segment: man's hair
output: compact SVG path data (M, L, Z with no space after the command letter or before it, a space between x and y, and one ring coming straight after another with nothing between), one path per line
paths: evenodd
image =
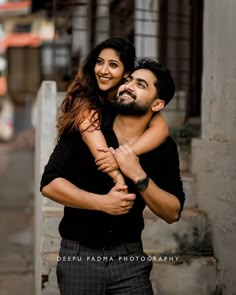
M137 67L136 65L135 70L141 69L145 69L149 70L156 76L157 80L155 84L157 91L158 98L162 99L164 101L166 106L173 97L175 92L175 84L173 79L169 70L154 60L148 58L144 58L139 60L138 59Z

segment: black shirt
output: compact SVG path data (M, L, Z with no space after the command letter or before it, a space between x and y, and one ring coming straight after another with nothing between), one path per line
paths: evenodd
M135 190L133 183L128 179L125 180L130 192L136 193L136 198L133 206L128 214L116 216L97 211L73 208L65 206L64 211L64 215L59 226L59 231L62 238L95 245L100 244L126 242L136 241L140 239L144 224L143 215L142 215L145 203L140 195ZM92 155L87 147L84 143L79 132L75 132L63 136L55 147L45 168L41 181L41 189L57 177L61 177L66 179L75 185L84 190L98 194L106 194L113 186L112 179L105 173L98 171ZM176 145L173 140L169 137L161 146L150 152L140 156L140 162L144 170L155 183L161 188L173 194L179 199L182 209L185 198L180 177L178 153ZM118 147L118 142L116 136L111 128L107 128L103 133L109 146Z

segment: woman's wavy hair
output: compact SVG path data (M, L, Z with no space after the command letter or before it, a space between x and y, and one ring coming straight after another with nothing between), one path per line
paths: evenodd
M129 73L133 71L135 63L135 48L131 42L122 38L116 37L114 38L110 38L97 45L88 55L80 67L76 76L68 88L66 96L63 101L60 108L57 124L57 140L59 140L62 135L79 129L80 125L87 116L93 111L91 121L96 128L100 128L101 116L100 110L104 100L104 93L99 90L94 71L98 56L103 49L110 48L115 50L124 66L124 73Z

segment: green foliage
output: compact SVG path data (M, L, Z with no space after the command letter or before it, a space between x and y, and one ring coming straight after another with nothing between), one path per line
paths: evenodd
M222 286L217 286L215 290L210 294L212 295L223 295L223 293Z
M174 127L170 129L170 134L173 138L179 147L185 149L190 149L191 142L193 135L193 129L191 125L186 123L178 127Z
M201 239L200 237L199 230L196 226L195 228L194 226L192 235L193 237L190 242L189 235L185 234L181 236L177 233L174 234L174 237L178 245L177 253L182 256L209 256L213 255L213 251L211 243L211 237L210 232L206 232L203 238Z

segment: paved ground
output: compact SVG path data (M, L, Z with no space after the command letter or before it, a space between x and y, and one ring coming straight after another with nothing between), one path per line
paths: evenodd
M33 165L34 153L33 145L34 137L32 130L28 130L21 134L10 143L0 143L0 295L15 295L19 292L23 295L34 295L33 286L33 191L34 169Z

